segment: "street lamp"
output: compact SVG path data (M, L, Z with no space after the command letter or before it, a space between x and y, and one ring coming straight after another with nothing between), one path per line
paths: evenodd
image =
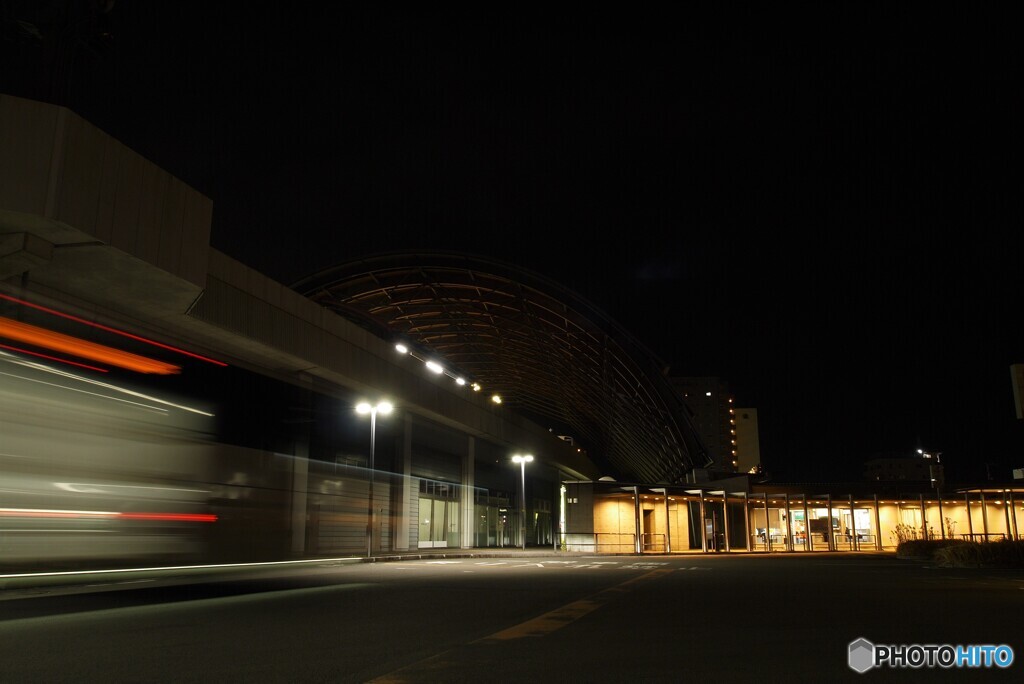
M534 461L534 456L528 454L522 455L517 454L512 457L513 462L521 465L521 484L522 488L521 499L521 514L522 512L521 523L522 547L525 552L526 544L526 517L525 494L525 464Z
M372 405L367 402L362 402L356 405L356 412L361 415L369 414L371 418L371 431L370 448L368 505L366 535L367 539L367 557L372 556L372 518L373 504L374 470L375 432L377 414L388 415L393 411L393 405L386 401L380 401L376 405Z

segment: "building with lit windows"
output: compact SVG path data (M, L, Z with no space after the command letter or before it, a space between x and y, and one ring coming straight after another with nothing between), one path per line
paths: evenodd
M756 474L762 471L757 409L749 407L735 407L733 415L733 424L735 432L736 446L736 468L738 472Z
M628 553L859 550L892 549L892 533L1017 537L1024 490L998 487L888 494L837 484L783 486L735 473L742 434L725 384L715 379L673 383L661 372L664 365L624 330L564 287L509 265L460 254L415 252L360 259L285 287L209 246L213 202L64 108L0 94L0 470L5 488L0 564L11 566L274 560L384 554L420 549L550 545L553 550Z
M733 412L733 398L725 381L717 377L693 377L673 376L669 378L673 386L681 395L693 414L693 425L705 445L713 463L710 468L722 472L733 472L737 471L736 456L736 433Z

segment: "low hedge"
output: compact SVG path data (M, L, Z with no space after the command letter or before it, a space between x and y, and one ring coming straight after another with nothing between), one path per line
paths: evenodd
M955 539L937 539L923 540L918 539L904 541L898 544L896 552L898 558L909 558L933 560L939 551L947 548L965 545L973 543L965 540Z
M1024 568L1024 541L1018 540L1003 540L995 542L970 542L945 547L935 551L933 558L939 565L949 567L987 567Z
M953 539L944 540L910 540L902 542L898 545L896 552L898 558L931 560L944 567L997 567L1024 568L1024 540L1005 540L994 542L975 542Z

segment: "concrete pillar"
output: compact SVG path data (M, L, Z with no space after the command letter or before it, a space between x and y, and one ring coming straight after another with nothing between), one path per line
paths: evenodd
M1012 489L1008 495L1008 504L1010 511L1012 523L1012 539L1020 539L1021 537L1018 527L1016 516L1014 495Z
M750 525L749 494L744 492L743 497L745 528L746 550L751 552L752 537L750 533Z
M642 542L640 497L638 485L633 487L634 509L635 537L635 552L640 555L643 551Z
M925 503L923 494L919 494L919 503L921 512L922 520L922 534L921 538L925 540L929 538L928 532L928 528L927 524Z
M412 462L412 436L413 426L411 413L403 412L403 418L401 452L399 456L401 465L402 487L401 504L398 512L395 538L393 542L396 550L409 550L410 546L412 518L412 500L415 493L418 497L418 485L411 476Z
M987 506L984 491L980 491L980 501L983 527L984 541L988 541L988 536L989 530L987 518Z
M475 522L475 478L474 474L475 440L474 436L467 436L466 452L462 455L462 481L460 489L460 542L461 548L473 548L475 545L474 540Z
M943 540L946 538L945 525L942 504L942 499L941 494L937 491L937 499L938 510L940 529L940 535Z
M966 513L968 525L968 531L969 537L973 542L973 523L970 506L970 501L969 492L965 492L965 499Z
M768 495L765 491L764 496L763 508L766 522L765 531L765 544L766 552L771 552L772 548L771 543L771 539L768 503Z
M785 493L786 528L786 547L788 551L793 551L791 514L789 494Z
M730 542L729 537L730 531L728 513L728 493L723 489L723 514L724 536L724 550L729 553L730 549Z
M700 516L699 527L699 531L701 538L701 548L703 553L707 553L707 536L705 524L705 498L703 488L699 492L699 512Z
M828 508L825 512L825 517L828 523L825 527L828 531L828 551L836 551L836 530L831 527L831 496L830 494L825 497L825 501Z
M880 521L879 503L878 494L873 494L874 502L875 524L875 542L876 550L881 551L882 549L882 543Z
M859 550L859 546L857 540L857 534L855 516L855 505L852 493L849 497L850 523L850 532L851 536L850 538L851 550Z
M811 519L808 515L807 506L807 494L805 490L804 496L804 551L811 551Z
M1010 520L1010 506L1008 497L1008 493L1005 489L1003 493L1007 495L1003 498L1004 504L1004 509L1006 528L1005 526L1006 534L1006 538L1011 539L1013 538Z
M665 513L666 517L665 530L666 539L665 548L666 553L671 553L671 529L670 516L669 495L668 488L664 487L665 505Z
M291 552L298 557L305 553L306 530L307 523L309 447L308 442L303 439L295 444L295 454L292 459L291 508Z

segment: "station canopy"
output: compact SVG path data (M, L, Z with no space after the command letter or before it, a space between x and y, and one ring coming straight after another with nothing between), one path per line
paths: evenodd
M469 382L478 382L488 395L499 394L503 406L572 441L608 476L626 482L685 483L688 471L709 465L710 459L691 422L691 413L662 370L665 366L642 344L594 306L556 282L516 266L477 256L450 252L418 251L380 254L332 267L293 284L293 290L384 338L437 357Z

